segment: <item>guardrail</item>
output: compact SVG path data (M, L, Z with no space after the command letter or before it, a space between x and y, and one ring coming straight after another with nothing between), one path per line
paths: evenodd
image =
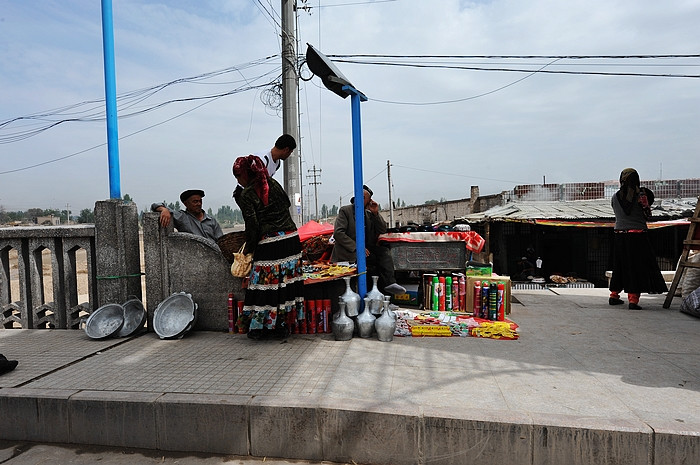
M78 328L81 317L95 310L97 285L95 233L95 225L78 225L74 226L48 226L0 228L0 328L20 328L27 329L50 328ZM78 299L85 297L88 301L80 303ZM84 293L79 295L79 282Z

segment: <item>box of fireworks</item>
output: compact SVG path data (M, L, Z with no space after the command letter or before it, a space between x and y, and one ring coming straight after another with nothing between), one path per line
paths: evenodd
M433 278L438 276L437 274L431 273L426 273L422 275L422 284L421 282L423 293L423 309L432 309L432 286Z
M412 336L424 336L439 337L452 336L452 333L449 327L445 325L431 324L421 324L421 322L414 320L407 320Z
M469 260L466 265L466 276L490 276L492 273L492 264L488 263L482 263Z
M402 286L406 288L406 293L402 294L396 294L391 297L391 302L397 305L419 306L418 295L418 284L406 284Z
M475 283L479 282L479 290L482 291L484 281L488 281L489 284L494 283L498 284L503 283L504 298L503 300L504 314L510 314L511 306L511 282L510 277L492 274L491 276L466 276L466 299L467 311L474 314L475 294ZM481 292L479 292L478 297L479 303L481 303Z

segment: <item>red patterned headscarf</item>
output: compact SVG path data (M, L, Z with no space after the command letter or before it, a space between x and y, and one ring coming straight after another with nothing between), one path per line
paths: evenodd
M256 193L264 205L268 205L269 200L268 196L269 192L268 177L268 171L263 161L258 157L254 155L249 155L244 157L239 157L235 162L233 166L233 173L238 179L243 181L246 185L250 185L254 187Z

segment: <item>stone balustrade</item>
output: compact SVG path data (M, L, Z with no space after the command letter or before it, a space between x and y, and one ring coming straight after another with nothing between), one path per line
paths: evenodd
M89 314L95 307L97 287L95 225L77 225L79 226L20 227L0 228L0 328L20 327L25 329L48 328L77 328L83 315ZM79 279L77 266L79 253L81 260L85 259L87 272L85 279L87 295L79 296L86 298L86 302L79 302L78 283ZM13 277L19 285L12 286Z

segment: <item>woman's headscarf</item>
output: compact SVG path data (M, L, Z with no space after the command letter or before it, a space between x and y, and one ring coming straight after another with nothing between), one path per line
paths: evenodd
M629 215L631 213L632 207L640 191L640 179L636 170L632 168L626 168L621 172L620 179L620 189L617 194L616 194L625 213Z
M249 155L244 157L239 157L235 162L233 166L233 173L236 178L241 179L246 185L250 185L254 187L256 193L264 205L268 205L269 199L269 186L267 181L268 175L267 169L263 161L258 157L254 155Z

